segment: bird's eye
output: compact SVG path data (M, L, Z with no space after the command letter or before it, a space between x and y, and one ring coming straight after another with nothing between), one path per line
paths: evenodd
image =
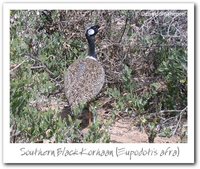
M89 36L94 35L95 31L93 29L89 29L88 31L88 35L91 35Z

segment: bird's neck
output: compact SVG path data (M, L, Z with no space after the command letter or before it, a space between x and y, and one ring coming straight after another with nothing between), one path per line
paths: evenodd
M91 56L95 58L98 56L96 56L95 47L95 38L93 37L91 38L87 38L88 42L88 56Z

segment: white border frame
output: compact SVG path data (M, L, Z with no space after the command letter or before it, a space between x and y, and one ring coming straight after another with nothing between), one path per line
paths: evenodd
M194 4L192 3L132 3L127 3L4 3L3 8L3 90L3 142L3 162L6 163L77 163L148 163L194 163ZM119 144L115 143L111 144L76 144L78 143L70 144L11 144L9 139L10 131L9 125L10 119L10 91L9 70L10 38L9 25L10 19L9 10L21 10L29 9L33 10L44 9L75 9L79 10L86 9L86 10L93 9L97 10L104 9L122 9L139 10L143 9L156 10L158 9L163 10L175 10L179 9L188 10L188 92L188 143L181 144L177 143L173 144L153 144L143 143L133 144L129 143L125 144ZM130 160L130 155L126 155L124 154L117 157L116 152L117 147L127 151L144 150L152 152L156 151L160 152L163 150L168 150L168 155L170 149L179 152L178 156L167 155L163 156L158 155L154 156L154 152L149 154L151 155L137 156L132 155ZM71 151L75 151L75 155L47 156L34 155L32 156L21 156L22 153L21 148L25 148L27 150L42 150L43 152L47 150L54 150L56 153L58 148L59 148ZM88 155L76 155L76 150L80 153L83 147L89 154L93 150L101 150L99 151L108 150L113 151L114 157L110 156Z

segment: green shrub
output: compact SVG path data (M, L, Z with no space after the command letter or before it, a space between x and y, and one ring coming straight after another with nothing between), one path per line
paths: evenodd
M92 11L59 11L53 10L44 12L40 10L12 10L10 20L10 61L12 69L10 83L10 126L14 133L19 133L15 136L11 134L11 142L35 142L47 140L54 142L109 142L110 138L108 128L115 122L115 118L121 113L129 116L129 118L138 116L143 127L149 127L149 136L153 141L156 131L156 127L160 122L149 120L148 115L158 113L162 110L170 109L179 110L187 106L187 15L187 11L170 11L176 13L180 12L183 13L174 20L172 15L163 15L166 11L154 11L155 13L163 12L163 14L153 17L150 15L152 11L125 10L114 11L110 10ZM76 111L72 116L68 115L67 120L59 117L63 103L66 103L66 99L63 95L63 73L73 61L79 58L83 58L87 55L85 35L81 31L93 23L99 23L103 28L96 39L98 57L105 69L108 89L102 91L101 96L110 98L112 110L109 110L110 118L104 123L97 118L96 122L90 126L87 134L83 136L82 132L80 116L82 109ZM56 99L59 108L52 109L44 104L43 101L49 103L52 98ZM97 109L101 109L97 101L95 107L92 112L97 114ZM167 130L171 126L167 127L163 132L166 136L170 136L171 132Z

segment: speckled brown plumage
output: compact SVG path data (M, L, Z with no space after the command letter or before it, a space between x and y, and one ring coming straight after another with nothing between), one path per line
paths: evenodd
M84 59L79 59L69 66L68 70L65 73L64 77L65 89L65 93L69 103L70 104L72 109L76 107L77 105L86 103L90 101L92 99L99 93L103 86L105 78L105 73L103 68L101 64L96 60L91 58L92 57L88 57Z

